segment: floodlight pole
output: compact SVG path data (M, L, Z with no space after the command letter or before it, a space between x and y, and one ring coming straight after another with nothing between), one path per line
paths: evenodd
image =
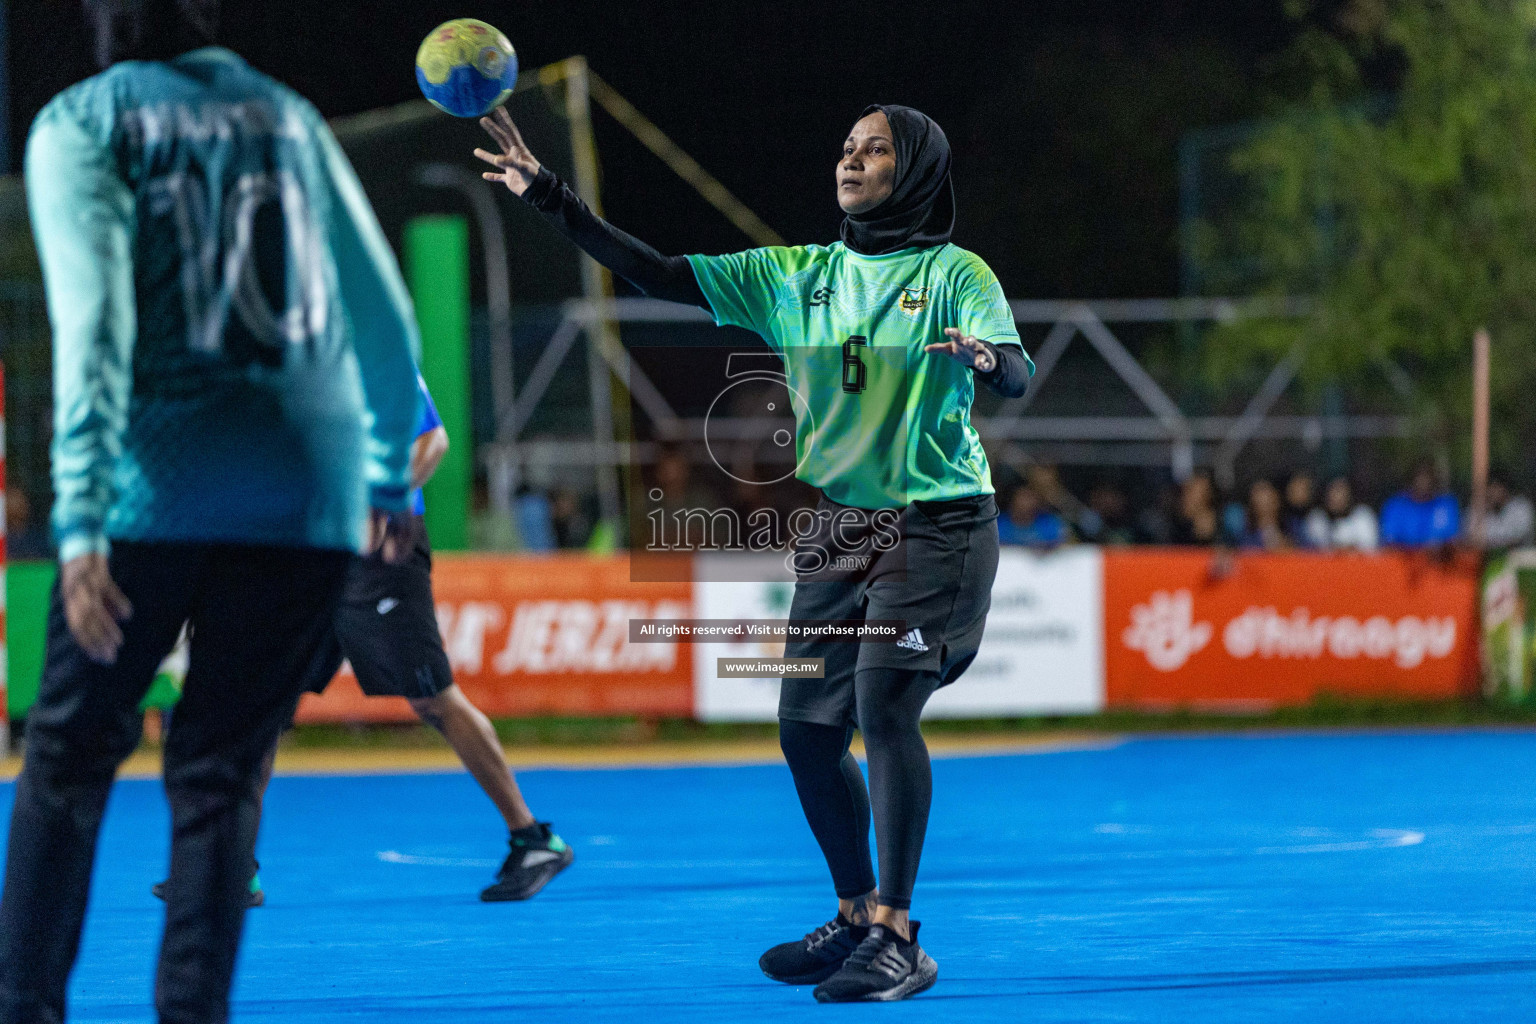
M571 127L575 192L596 215L601 216L598 160L592 127L588 70L585 58L577 55L563 62L567 116ZM598 449L615 445L612 380L606 355L623 357L615 321L606 317L586 324L593 440ZM621 512L618 458L596 467L600 517L616 526ZM585 253L581 258L583 293L588 302L595 305L611 303L613 294L610 272Z
M1489 332L1485 329L1479 329L1474 336L1473 369L1473 423L1472 456L1471 538L1475 546L1482 547L1485 539L1487 485L1489 469L1490 417L1490 378L1491 344Z

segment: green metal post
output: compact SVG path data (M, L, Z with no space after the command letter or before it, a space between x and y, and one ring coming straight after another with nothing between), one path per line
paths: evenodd
M415 218L406 224L404 235L405 274L413 296L422 336L421 370L449 436L449 451L425 489L427 530L436 549L450 551L469 547L468 516L473 476L469 371L470 342L469 333L470 309L468 224L464 217L432 215Z
M8 715L11 719L23 717L36 699L43 667L47 617L51 590L56 573L56 564L51 561L23 561L9 563L4 574L6 593L6 633L8 666L6 696Z

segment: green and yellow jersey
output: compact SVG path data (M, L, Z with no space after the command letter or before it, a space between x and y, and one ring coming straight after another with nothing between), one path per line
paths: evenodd
M718 324L752 329L782 357L797 421L797 476L840 504L869 509L904 507L914 501L948 500L993 492L987 458L969 417L974 394L973 372L946 355L925 353L924 346L945 341L944 328L953 327L994 345L1022 345L999 282L979 256L950 244L869 257L852 251L839 242L828 246L769 247L719 256L687 257Z

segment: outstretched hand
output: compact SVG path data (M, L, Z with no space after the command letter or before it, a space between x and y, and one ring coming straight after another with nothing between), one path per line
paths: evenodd
M996 368L996 358L983 342L955 328L946 328L943 333L951 339L946 342L927 345L924 350L929 353L944 353L963 365L980 373L989 373Z
M476 157L498 169L493 172L482 172L483 179L504 183L514 195L522 196L540 170L540 164L524 141L506 109L499 106L492 115L483 117L478 121L497 143L502 152L494 153L478 148L473 151Z

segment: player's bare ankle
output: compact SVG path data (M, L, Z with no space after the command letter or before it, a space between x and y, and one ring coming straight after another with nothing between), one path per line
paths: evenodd
M878 891L873 889L870 893L848 900L839 900L841 914L851 923L858 926L867 926L873 923L874 917L878 904Z
M909 916L907 911L880 905L873 912L870 923L880 925L896 933L904 941L910 941L911 935Z

